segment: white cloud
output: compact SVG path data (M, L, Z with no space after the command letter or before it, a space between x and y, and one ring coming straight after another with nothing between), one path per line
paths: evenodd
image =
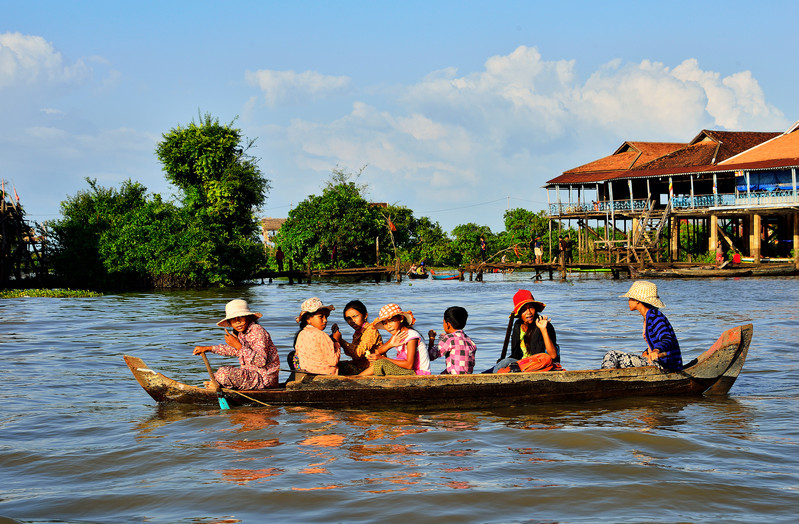
M259 88L263 93L267 106L274 107L279 103L286 102L293 103L300 102L308 98L316 99L332 95L345 93L350 89L351 81L348 76L331 76L312 71L307 71L300 73L292 71L258 70L253 72L249 71L245 72L245 79L249 84Z
M369 103L354 100L351 113L326 122L295 119L287 128L270 130L285 152L290 150L296 168L317 171L326 176L336 164L354 169L369 164L364 176L379 200L415 202L415 208L439 209L508 195L539 201L546 198L539 186L565 170L606 155L625 140L687 141L703 128L724 128L732 130L784 130L788 123L780 111L768 104L758 83L747 70L723 78L718 72L702 70L694 58L672 67L648 59L639 63L609 62L582 81L575 72L575 60L545 61L535 48L521 46L507 55L490 57L482 70L460 74L453 66L432 72L415 84L383 91L364 86L360 93L374 93ZM337 83L312 73L305 81L293 74L269 72L257 84L273 104L293 88L310 95L313 86L323 92L351 86L348 79ZM454 205L440 206L442 198Z
M16 32L0 34L0 88L16 85L59 84L82 80L90 74L90 69L81 59L73 64L66 64L62 55L48 42L40 36L26 35Z

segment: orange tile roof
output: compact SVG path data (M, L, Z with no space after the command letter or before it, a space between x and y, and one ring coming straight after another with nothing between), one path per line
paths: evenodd
M713 164L718 163L780 135L782 133L776 132L748 132L726 131L703 130L697 138L703 135L707 136L715 140L720 144L718 153Z
M690 144L681 149L647 163L640 166L636 166L632 171L643 171L655 169L689 167L694 166L711 165L718 148L718 143L714 141L701 141L701 142Z
M748 132L703 130L687 144L644 142L626 142L614 154L565 172L561 175L547 182L547 184L574 184L598 182L621 178L660 176L671 174L711 171L718 163L781 135L777 132Z
M638 142L628 141L623 144L613 154L567 171L546 183L586 183L606 180L614 177L615 173L623 173L637 165L649 162L659 157L684 147L685 143L647 142Z
M736 164L769 161L784 159L794 159L799 158L799 122L794 127L784 133L724 161L720 164Z

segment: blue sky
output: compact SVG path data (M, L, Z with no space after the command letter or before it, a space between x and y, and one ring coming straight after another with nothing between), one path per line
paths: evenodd
M799 17L799 2L476 2L470 1L342 2L16 2L0 1L0 177L16 189L32 221L59 219L60 201L87 188L86 176L115 188L128 177L165 196L172 194L153 151L162 134L208 111L223 122L232 122L257 143L253 153L273 187L261 216L282 217L309 194L318 194L335 167L355 172L366 166L360 181L369 185L369 199L404 205L450 229L470 221L501 231L507 206L540 210L547 205L543 183L566 170L611 153L626 140L687 142L702 129L783 131L799 118L796 21Z

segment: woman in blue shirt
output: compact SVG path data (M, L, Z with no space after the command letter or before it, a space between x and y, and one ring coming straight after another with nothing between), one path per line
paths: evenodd
M650 365L656 365L662 369L670 371L682 370L682 361L679 343L672 327L668 320L659 309L665 307L658 295L657 288L654 283L646 281L636 281L622 298L628 298L628 304L630 311L638 311L644 318L643 338L647 341L647 348L640 355L611 350L603 357L602 369L634 367Z

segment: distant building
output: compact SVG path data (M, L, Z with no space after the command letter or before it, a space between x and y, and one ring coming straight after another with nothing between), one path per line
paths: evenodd
M285 222L286 218L263 218L261 221L263 238L264 238L264 244L270 247L274 247L274 238L277 233Z
M676 259L684 246L680 244L679 225L691 220L705 236L698 240L711 251L719 238L758 262L762 256L787 257L793 247L799 253L799 218L796 171L799 166L799 121L785 132L748 132L703 130L688 143L625 142L612 155L569 170L546 183L550 220L559 224L576 222L580 228L580 250L585 253L590 246L615 258L615 262L647 262L662 255L657 249L660 237L669 239L666 257L670 260Z

